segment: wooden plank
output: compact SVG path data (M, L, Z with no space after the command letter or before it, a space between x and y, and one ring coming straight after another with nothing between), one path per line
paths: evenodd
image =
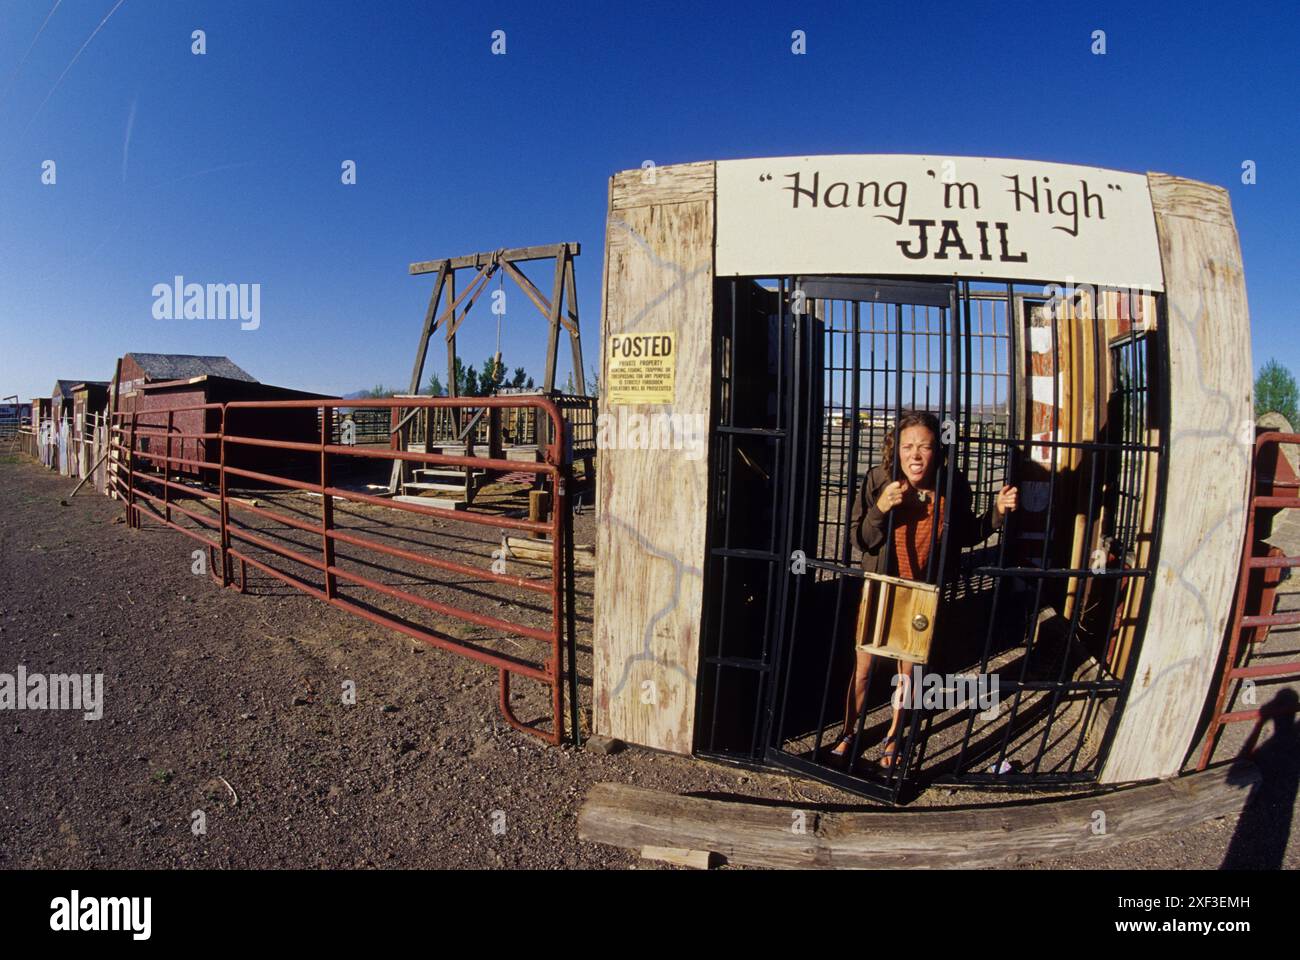
M415 395L420 392L420 385L427 356L429 341L435 325L434 321L449 271L448 262L442 260L426 312L418 345L410 385L410 394ZM410 467L403 461L393 461L390 473L389 492L395 494L402 481L406 480L410 474Z
M619 172L611 179L610 211L618 211L641 207L705 201L712 202L715 196L715 164L711 161L656 167L651 178L645 170L638 169Z
M454 331L449 329L446 336L447 358L447 395L451 397L458 396L458 391L455 372L456 341ZM456 302L456 275L453 271L448 273L446 285L447 295L448 302Z
M444 288L448 270L444 261L443 267L439 270L426 312L418 345L410 385L410 393L414 395L420 392L421 382L429 341L434 328L434 321Z
M538 309L544 317L549 317L551 310L550 301L537 288L531 280L511 263L503 260L502 266L506 273L512 278Z
M551 565L553 558L553 548L551 542L546 540L516 537L507 537L505 542L510 559L517 559L528 562L535 562ZM595 569L595 561L594 548L589 544L575 544L573 548L574 568L580 570L591 571Z
M681 848L646 846L641 849L641 858L650 859L696 869L709 869L714 855L708 850L689 850Z
M708 457L688 458L685 450L622 449L606 444L597 458L597 566L594 591L594 730L601 735L686 755L693 749L695 688L703 610L703 574L708 506ZM599 414L614 421L620 413L679 415L707 432L713 376L713 250L714 214L709 163L658 169L656 188L642 183L639 170L616 175L611 180L604 272L602 386L611 335L632 332L672 332L675 336L675 402L612 407L604 390ZM707 450L707 435L698 438Z
M446 335L449 338L454 337L458 330L481 295L489 289L491 277L495 274L497 267L492 263L477 273L461 295L462 300L469 294L469 299L457 315L459 301L454 301L434 324L435 329L447 321Z
M567 256L563 246L556 256L553 292L550 304L551 309L548 318L548 341L543 383L544 392L551 393L555 388L558 337L564 296L563 279Z
M575 371L575 383L576 395L587 396L578 315L578 306L573 257L566 257L565 284L565 295L567 299L567 308L561 312L560 319L569 331L572 357Z
M497 252L493 250L442 260L430 260L411 263L408 269L411 275L415 275L435 272L443 262L447 262L452 270L472 267L479 268L489 263ZM567 246L574 257L581 253L581 245L576 242L569 242L508 249L501 251L501 258L514 262L521 262L556 257L561 247Z
M1240 251L1227 193L1219 188L1154 173L1149 175L1165 278L1169 437L1158 566L1149 588L1149 614L1129 694L1100 780L1111 783L1177 774L1193 742L1198 719L1210 690L1234 595L1243 542L1250 470L1253 410L1249 319Z
M929 810L847 812L814 808L725 801L674 795L625 784L599 783L592 788L578 815L578 839L637 849L663 847L712 852L730 863L781 868L995 868L1056 858L1075 857L1110 850L1123 843L1169 835L1207 821L1239 812L1261 774L1252 764L1226 765L1174 779L1071 799Z

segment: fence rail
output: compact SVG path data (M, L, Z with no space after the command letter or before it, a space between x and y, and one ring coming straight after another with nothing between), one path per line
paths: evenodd
M572 462L563 407L543 395L484 398L393 398L370 400L247 401L117 413L112 427L113 465L108 482L123 501L129 525L138 529L146 516L195 540L208 551L215 580L244 592L248 589L248 567L361 618L498 669L501 713L512 727L556 745L565 739L565 680L567 676L571 736L578 738L570 492ZM526 409L545 425L549 441L539 462L450 455L339 442L339 408L382 411L384 423L412 413L457 415L463 408ZM376 461L534 473L551 489L555 504L548 521L538 521L479 510L455 510L375 496L341 484L339 470ZM489 569L445 555L450 548L418 538L438 536L438 521L495 529L504 538L507 529L543 535L550 541L549 573L540 577L507 575L495 561ZM415 592L414 585L459 589L468 584L495 584L550 601L546 609L515 602L509 607L535 613L532 623L489 614ZM533 679L549 687L549 731L519 720L511 703L511 678ZM498 637L461 638L411 617L432 614L496 632ZM542 645L543 657L508 652L491 645L502 640L526 650L521 641ZM410 519L401 526L359 512L377 506ZM255 484L272 491L257 502L231 491ZM285 492L317 495L320 511L286 499ZM458 582L421 579L430 570L456 575ZM315 410L315 438L301 435ZM380 599L399 603L401 612L386 608Z

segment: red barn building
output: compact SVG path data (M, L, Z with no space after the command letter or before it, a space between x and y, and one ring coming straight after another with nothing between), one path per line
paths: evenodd
M198 409L203 405L247 401L275 401L330 398L322 395L261 383L225 357L160 354L128 353L121 359L114 393L116 413L135 414L138 429L158 430L169 429L176 434L217 433L221 427L219 409ZM225 434L302 442L318 442L321 435L317 408L275 410L230 410L225 425ZM228 466L283 476L314 479L320 467L315 454L227 443L226 462ZM188 464L173 463L172 474L215 484L215 472L195 465L219 460L218 444L209 439L179 436L171 441L171 456L193 461ZM143 452L157 451L168 442L164 436L140 436L135 446ZM130 427L129 416L122 425Z

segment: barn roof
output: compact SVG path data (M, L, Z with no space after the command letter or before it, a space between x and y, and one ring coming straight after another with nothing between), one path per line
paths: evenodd
M229 379L256 382L255 378L232 362L228 357L145 353L129 353L125 355L133 360L150 380L161 381L181 380L206 375L222 376Z

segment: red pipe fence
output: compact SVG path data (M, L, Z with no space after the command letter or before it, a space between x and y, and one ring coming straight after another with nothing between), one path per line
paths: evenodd
M546 396L410 397L367 400L242 401L116 412L113 418L109 484L124 504L129 526L139 528L145 515L201 543L208 551L213 579L245 592L249 566L307 594L374 623L498 669L500 710L510 726L557 745L565 739L565 679L568 675L571 737L578 738L571 513L572 453L566 439L569 426L560 405ZM540 462L398 449L397 433L389 446L332 443L339 409L377 408L533 408L552 422ZM338 485L334 478L341 457L352 462L378 460L506 474L530 473L553 494L550 520L538 521L477 510L428 506L368 494ZM336 501L393 510L422 517L545 536L550 544L549 572L543 577L515 576L365 536L336 522ZM549 619L544 627L521 623L423 596L340 565L335 549L340 545L371 551L408 564L458 575L471 582L496 584L549 599ZM341 595L340 583L371 591L428 612L541 644L547 655L531 659L482 646ZM319 520L300 512L269 509L231 492L248 481L274 489L318 494L322 500ZM526 677L549 686L550 731L519 720L511 707L511 676ZM319 538L319 551L304 552L254 532L243 518L255 518ZM302 422L288 419L309 408L319 411L319 436L309 441L274 435L301 433ZM307 579L253 555L256 550L308 569ZM272 458L278 450L281 463L252 470ZM237 584L233 575L234 560L241 566ZM215 513L201 506L215 502Z

